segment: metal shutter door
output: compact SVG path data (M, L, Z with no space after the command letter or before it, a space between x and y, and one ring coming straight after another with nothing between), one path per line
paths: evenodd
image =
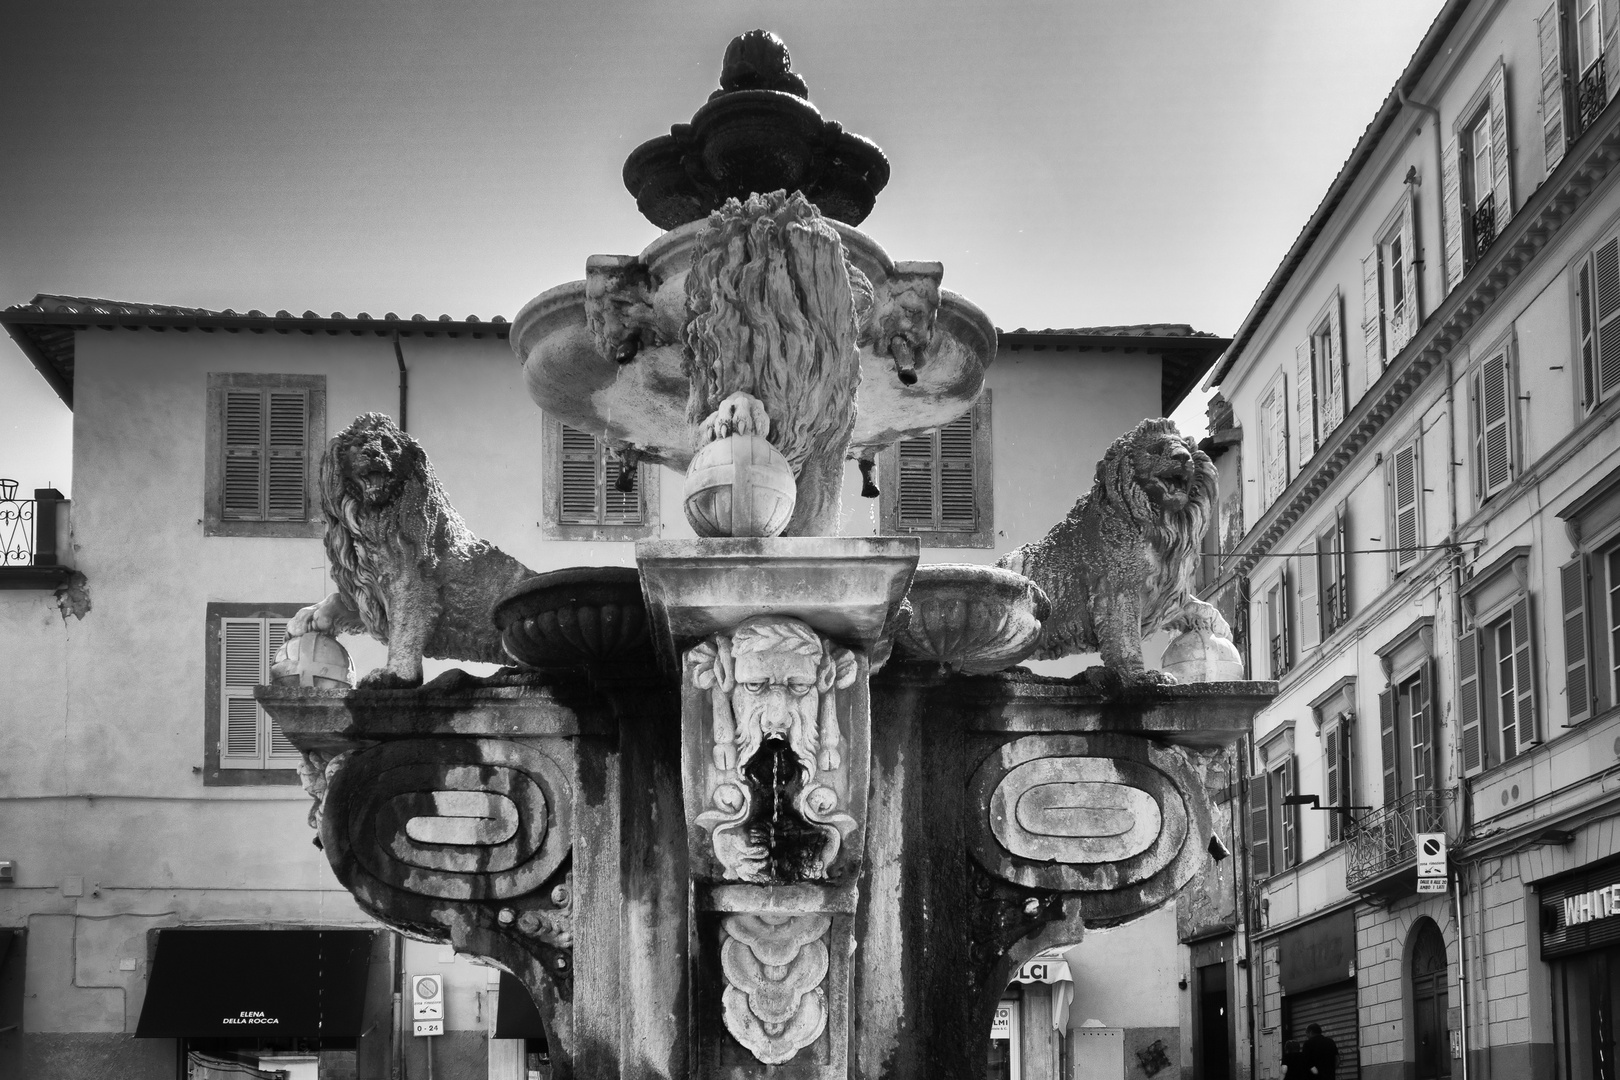
M1326 1036L1333 1040L1338 1049L1336 1080L1352 1080L1359 1076L1357 986L1353 980L1331 987L1286 997L1288 1025L1285 1039L1304 1041L1309 1023L1319 1024Z

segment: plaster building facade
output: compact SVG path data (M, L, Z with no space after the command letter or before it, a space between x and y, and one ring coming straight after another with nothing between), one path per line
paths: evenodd
M617 490L621 461L592 437L549 420L529 402L501 320L262 315L45 296L0 314L18 349L73 409L73 478L68 492L0 492L0 502L33 519L0 568L0 644L11 722L0 726L0 859L12 872L0 885L0 1075L161 1077L213 1075L209 1061L288 1070L293 1077L407 1077L452 1077L522 1078L540 1059L498 971L380 930L336 881L308 826L296 755L252 698L292 613L331 591L320 523L316 464L327 440L364 411L390 412L422 443L455 506L471 527L538 572L576 565L631 565L636 538L689 536L678 474L636 465L632 492ZM984 398L964 420L890 451L878 468L884 496L862 501L854 466L845 480L845 534L907 532L922 536L925 561L983 562L1044 534L1086 487L1105 447L1142 417L1171 412L1228 342L1179 325L1003 332ZM436 976L445 989L442 1036L412 1037L415 977ZM1156 1008L1149 1024L1173 1061L1191 1054L1191 1035L1170 1009ZM320 1028L308 1030L292 999L309 994L294 961L320 971ZM1174 1000L1176 964L1163 957L1143 977L1140 1000ZM345 637L358 674L382 664L384 648L367 638ZM1027 1080L1055 1077L1056 1057L1022 1071Z
M1222 553L1208 584L1242 629L1252 675L1280 680L1280 694L1256 721L1244 794L1257 1074L1280 1077L1289 1047L1315 1021L1338 1043L1338 1077L1612 1077L1620 915L1609 888L1620 874L1616 780L1620 533L1620 320L1620 107L1620 7L1611 2L1448 2L1208 379L1229 405L1210 440L1242 494L1223 508ZM1441 832L1449 841L1448 873L1419 885L1417 835Z

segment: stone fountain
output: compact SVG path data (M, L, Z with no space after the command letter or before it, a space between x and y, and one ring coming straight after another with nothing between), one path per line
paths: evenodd
M515 319L512 342L538 406L613 443L623 458L684 469L687 516L699 538L638 543L635 569L580 568L535 575L464 530L415 442L381 417L362 418L328 450L328 467L353 483L325 506L337 593L293 620L298 635L364 628L389 643L389 664L353 688L300 682L296 660L259 698L303 754L320 840L340 881L385 925L494 961L526 985L545 1021L557 1077L967 1078L982 1070L994 1006L1012 969L1037 951L1149 912L1195 880L1228 811L1206 795L1272 684L1176 681L1141 664L1141 634L1180 625L1198 657L1231 656L1218 615L1186 592L1190 566L1171 562L1111 495L1124 482L1198 547L1214 470L1166 421L1148 421L1109 452L1096 487L1046 541L1006 556L1003 567L919 566L915 538L835 536L845 461L869 467L879 448L950 421L971 406L995 353L995 330L979 308L941 287L940 263L894 261L857 229L889 175L875 145L819 115L776 37L756 30L730 44L718 92L685 124L635 150L624 172L639 209L667 232L640 254L590 257L585 279L544 292ZM1105 665L1071 681L1039 677L1013 666L1027 656L1100 650ZM422 653L474 660L504 653L511 665L482 680L459 672L419 685ZM436 531L395 541L398 501L429 506ZM413 545L440 553L433 570L407 554Z

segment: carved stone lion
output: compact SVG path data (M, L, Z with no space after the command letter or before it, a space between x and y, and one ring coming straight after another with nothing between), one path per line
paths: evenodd
M844 460L856 419L856 395L861 376L858 342L861 328L871 316L872 284L847 261L839 232L799 193L776 192L728 202L712 214L697 245L687 282L684 372L689 380L688 418L704 442L730 430L763 435L743 416L714 418L723 404L741 394L758 401L769 420L769 441L785 456L796 477L797 501L785 535L836 535Z
M1160 672L1143 670L1142 638L1166 626L1201 626L1225 637L1230 631L1214 607L1192 597L1190 589L1216 493L1217 472L1211 460L1168 419L1146 419L1112 445L1097 466L1094 486L1044 538L1000 557L997 565L1028 577L1046 591L1052 606L1035 658L1049 659L1098 650L1109 673L1126 683L1174 681Z
M388 664L361 678L360 687L412 687L422 683L422 657L505 663L506 657L490 613L497 599L534 572L471 532L455 511L420 445L385 415L368 412L331 440L321 463L321 502L326 521L325 541L336 590L319 604L299 610L288 627L290 637L310 632L366 632L388 645Z

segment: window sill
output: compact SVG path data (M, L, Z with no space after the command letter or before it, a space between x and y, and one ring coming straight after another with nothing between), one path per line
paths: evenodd
M895 535L918 538L921 547L954 548L970 548L991 549L995 546L993 536L990 530L966 532L917 530L896 528Z
M300 782L296 766L272 769L230 769L210 768L203 773L204 787L279 786L298 786Z
M321 538L324 534L325 525L324 520L296 521L270 521L224 520L210 516L204 522L204 536L288 538Z
M542 522L541 527L542 539L560 541L589 542L627 542L656 537L659 531L656 523L641 525L601 525L559 524Z

